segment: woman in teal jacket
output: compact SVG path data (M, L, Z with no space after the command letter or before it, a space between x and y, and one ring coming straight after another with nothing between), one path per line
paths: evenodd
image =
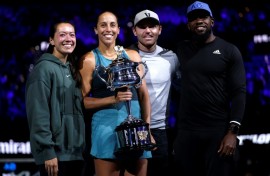
M51 27L49 40L50 44L47 52L42 55L36 63L28 78L26 86L26 107L27 115L30 131L30 136L31 150L36 163L38 165L41 176L46 175L52 176L57 175L78 175L82 171L83 161L82 153L84 148L85 131L84 126L84 119L82 111L82 95L77 83L77 79L75 59L73 52L76 46L76 36L74 26L68 22L60 22Z

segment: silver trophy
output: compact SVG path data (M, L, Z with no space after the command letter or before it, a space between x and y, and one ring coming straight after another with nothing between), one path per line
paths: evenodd
M117 56L117 58L107 67L101 66L103 65L96 66L97 76L106 84L109 89L113 91L118 88L127 87L131 87L133 86L137 88L140 87L142 80L145 76L148 71L147 65L143 62L133 62L128 59L126 59L122 57L122 53L124 50L122 46L115 46L114 48L116 52ZM142 64L145 68L143 76L141 77L138 75L137 70L139 70L138 65ZM102 73L103 71L103 74L107 74L107 78L101 77L102 76L98 73Z
M117 89L128 88L133 87L138 88L141 86L142 80L145 76L148 71L147 65L143 62L134 62L127 59L123 57L122 53L124 50L122 46L115 46L114 48L118 57L107 67L101 66L102 65L96 66L96 72L98 77L106 84L107 88L113 91ZM127 119L123 121L120 125L115 128L118 140L119 151L115 154L129 151L140 150L149 150L153 148L153 144L151 144L149 126L149 124L140 119L136 118L131 115L131 102L127 100L126 104L127 104L128 115ZM139 69L138 67L141 63L144 67L144 73L141 78L137 72ZM99 74L107 75L103 77Z

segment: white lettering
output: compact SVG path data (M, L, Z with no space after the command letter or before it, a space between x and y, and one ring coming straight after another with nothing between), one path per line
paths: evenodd
M270 142L270 133L266 134L255 134L243 135L239 135L238 137L239 141L239 145L244 145L244 141L247 140L251 141L254 144L269 144Z
M7 142L4 142L0 141L0 154L31 154L31 152L30 141L22 142L16 142L11 139ZM261 145L266 144L270 144L270 133L266 133L268 134L257 134L239 135L238 137L239 141L239 145L244 145L244 141L248 140L252 142L253 144L257 144ZM129 145L128 131L124 130L124 134L123 134L125 139L126 145Z
M29 141L23 142L15 142L11 139L10 138L9 142L0 142L0 153L3 154L31 154L30 142Z
M17 174L13 173L15 172L7 173L3 173L2 176L30 176L30 172L28 171L23 171Z

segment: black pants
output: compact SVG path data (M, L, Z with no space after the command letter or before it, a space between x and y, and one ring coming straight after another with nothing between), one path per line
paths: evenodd
M182 130L178 130L178 132L174 143L175 161L175 171L177 175L186 176L236 176L236 165L239 155L238 148L234 155L232 156L221 157L217 152L220 145L220 143L224 136L224 130L208 131L200 131Z
M59 162L58 163L58 176L80 176L82 174L83 166L84 161L61 161ZM38 165L39 170L40 174L40 176L48 176L48 174L46 170L45 171L45 166L43 163L42 165Z
M84 157L84 165L82 171L82 175L80 176L94 176L95 174L94 161L93 156L92 158L89 154L88 156Z
M152 158L148 159L148 168L147 175L150 176L169 176L170 169L169 168L169 157L168 144L167 131L164 129L151 129L151 133L154 138L156 142L157 148L156 150L152 151Z

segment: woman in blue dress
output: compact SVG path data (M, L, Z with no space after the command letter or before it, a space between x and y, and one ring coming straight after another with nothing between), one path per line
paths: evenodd
M136 89L132 87L125 91L111 91L107 86L97 75L95 71L96 66L102 65L102 66L107 67L111 64L113 60L117 58L117 54L115 50L116 43L116 39L120 31L118 24L118 20L115 14L106 10L98 16L96 25L94 31L98 37L99 44L98 47L87 53L82 57L80 73L82 77L82 91L84 98L84 105L86 110L91 110L93 114L91 124L91 149L90 153L94 158L95 172L97 176L106 176L119 175L121 168L125 167L125 175L147 176L147 158L151 158L151 151L142 151L139 156L127 157L129 159L124 159L121 157L115 155L115 153L118 149L118 141L115 130L121 123L127 119L129 112L126 105L126 101L130 101L131 107L131 113L134 117L143 119L145 122L150 123L150 101L145 81L144 78L140 87ZM141 58L137 52L133 50L124 49L122 53L123 57L135 62L141 62ZM140 64L138 74L142 77L144 68L142 64ZM152 135L150 140L153 140Z

